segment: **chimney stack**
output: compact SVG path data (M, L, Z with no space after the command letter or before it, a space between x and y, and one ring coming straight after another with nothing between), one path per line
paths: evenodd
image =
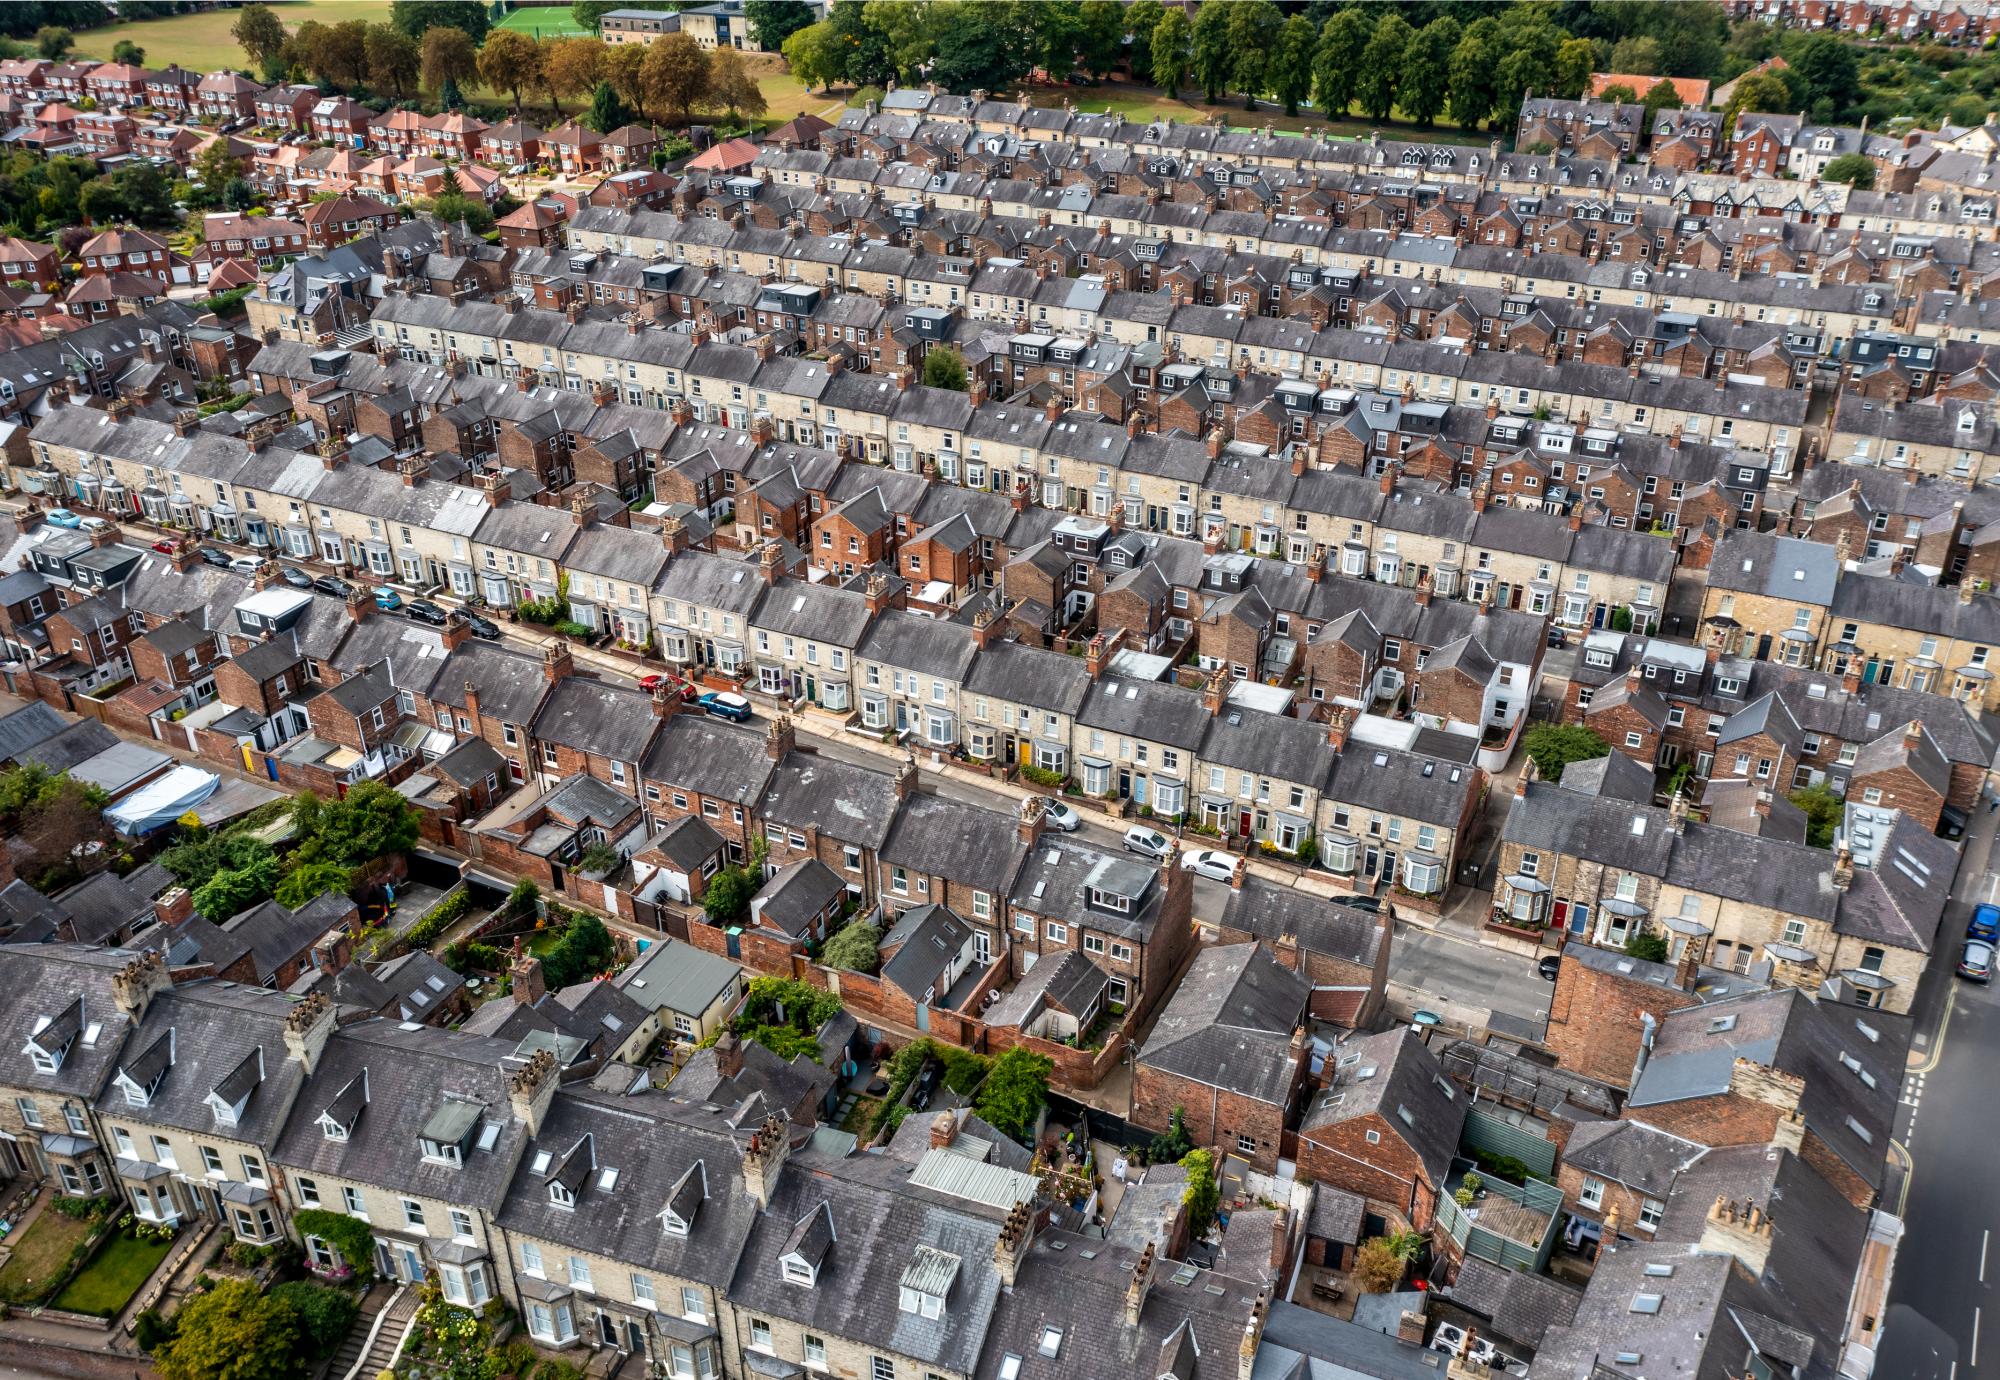
M547 991L542 959L524 948L517 953L510 964L509 973L512 980L512 997L517 1004L532 1007L540 1003Z
M346 597L346 611L350 620L355 623L359 623L371 615L374 610L373 596L365 586L351 586Z
M531 1137L538 1134L559 1083L559 1071L554 1055L545 1048L536 1051L521 1068L512 1074L508 1082L510 1108L514 1116L524 1123L527 1135Z
M1831 882L1835 890L1845 892L1851 888L1854 876L1853 854L1849 848L1842 846L1836 850Z
M1337 753L1344 751L1350 726L1349 714L1345 707L1336 707L1329 722L1328 742Z
M153 997L172 984L164 954L159 950L149 950L130 961L115 974L112 981L113 1001L116 1009L136 1023L142 1019Z
M287 1057L297 1062L308 1076L315 1070L328 1039L336 1026L337 1012L334 1004L323 992L313 991L287 1013L283 1029L283 1038Z
M929 1147L933 1149L947 1149L953 1144L957 1136L959 1125L957 1117L951 1111L941 1111L932 1121L929 1133Z
M717 1071L723 1078L734 1078L742 1071L743 1059L741 1040L733 1030L725 1028L718 1037L714 1046Z
M979 650L986 650L1002 640L1006 626L990 600L975 611L971 624L974 643Z
M313 945L312 956L314 967L331 976L345 969L351 963L353 952L353 936L344 924L331 929Z
M163 927L172 927L186 920L193 912L191 893L183 887L175 886L162 893L154 902L153 907L157 922Z
M1268 1304L1267 1291L1261 1291L1253 1303L1239 1346L1236 1369L1236 1380L1249 1380L1254 1370L1256 1357L1261 1347L1261 1339L1265 1324Z
M767 759L774 762L780 761L796 750L796 734L793 722L789 715L780 714L771 718L765 738L765 748Z
M1046 803L1041 796L1031 793L1021 799L1017 819L1017 831L1020 842L1030 849L1039 841L1046 825Z
M1154 1245L1149 1239L1133 1268L1125 1291L1124 1302L1124 1320L1126 1326L1135 1328L1139 1325L1146 1299L1150 1291L1154 1261Z
M768 587L776 584L783 573L784 552L777 541L767 541L759 552L759 574L764 584Z
M755 1198L761 1208L768 1208L776 1188L778 1177L790 1151L786 1123L774 1115L767 1117L759 1129L753 1133L743 1153L742 1173L746 1190Z
M1017 1280L1020 1266L1030 1248L1034 1235L1035 1220L1026 1203L1018 1202L1010 1211L996 1240L995 1251L995 1266L1003 1287L1011 1291Z
M878 572L868 575L864 587L864 600L867 611L871 615L879 614L890 606L892 582L887 575Z
M560 640L545 648L542 668L546 681L553 684L574 673L574 662L569 643Z
M1203 689L1203 704L1207 712L1212 715L1219 715L1227 698L1228 670L1224 667L1217 667L1206 679Z
M904 761L899 767L894 782L895 793L899 802L905 802L912 798L916 792L919 779L918 767L913 754L906 754Z
M1769 1257L1772 1241L1772 1218L1753 1201L1747 1199L1741 1204L1719 1194L1706 1216L1698 1249L1705 1253L1731 1255L1753 1275L1761 1278Z

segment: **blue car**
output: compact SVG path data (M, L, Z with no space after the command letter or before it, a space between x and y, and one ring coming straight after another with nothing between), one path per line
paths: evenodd
M745 697L729 692L712 691L702 694L696 702L706 713L740 722L747 722L752 717L752 706Z
M1967 937L1992 943L2000 943L2000 904L1983 904L1976 907L1968 926Z
M377 607L384 611L393 611L401 607L403 602L398 592L388 586L378 586L373 589L374 600Z
M81 528L82 518L66 508L54 508L45 515L45 520L52 526L69 529Z

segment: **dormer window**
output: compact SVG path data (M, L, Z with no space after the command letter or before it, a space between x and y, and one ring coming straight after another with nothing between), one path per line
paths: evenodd
M960 1265L960 1257L927 1245L920 1245L901 1278L899 1302L900 1311L935 1320L941 1316Z
M698 1160L683 1174L658 1215L668 1235L683 1238L688 1236L706 1194L705 1163Z
M480 1125L484 1108L483 1104L453 1098L446 1100L432 1115L419 1133L421 1151L425 1162L460 1167Z
M794 1257L787 1257L780 1262L786 1282L810 1287L816 1282L816 1271L813 1267Z
M573 1208L575 1204L575 1197L565 1185L558 1181L551 1181L548 1186L549 1197L551 1202L557 1206L567 1209Z
M325 1139L331 1142L343 1143L349 1140L353 1129L369 1100L367 1073L364 1069L342 1089L319 1116L318 1123Z

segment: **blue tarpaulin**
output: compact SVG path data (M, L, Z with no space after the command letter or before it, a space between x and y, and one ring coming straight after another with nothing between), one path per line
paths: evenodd
M175 821L215 793L221 779L214 774L184 764L104 811L105 816L121 833L134 837L143 836Z

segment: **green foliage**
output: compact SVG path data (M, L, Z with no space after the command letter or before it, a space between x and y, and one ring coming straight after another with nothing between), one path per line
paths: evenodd
M1530 728L1522 740L1525 750L1542 780L1558 782L1566 766L1572 762L1588 760L1608 755L1609 744L1599 734L1583 726L1540 723Z
M1683 104L1678 89L1672 82L1662 79L1645 92L1642 101L1646 114L1646 127L1650 129L1652 120L1662 110L1682 108Z
M927 386L954 391L965 392L968 386L967 370L962 356L950 346L935 346L924 356L922 382Z
M1177 1105L1172 1112L1167 1130L1154 1136L1151 1141L1147 1153L1151 1163L1179 1163L1192 1149L1192 1143L1186 1129L1184 1108Z
M980 1089L975 1106L978 1115L1007 1135L1021 1140L1033 1132L1046 1101L1053 1067L1053 1059L1016 1046L1004 1052L996 1059Z
M342 798L325 802L309 791L294 799L292 815L299 842L297 857L299 864L326 861L357 869L375 860L408 851L416 844L420 830L420 813L392 788L374 779L358 783Z
M1858 190L1869 190L1873 188L1876 180L1876 168L1873 160L1859 152L1842 156L1831 161L1822 172L1822 177L1825 181L1846 183Z
M254 1283L230 1278L190 1297L175 1316L176 1336L157 1347L152 1360L163 1380L288 1380L299 1372L297 1358L303 1333L298 1316L287 1303L261 1294Z
M211 922L218 924L243 911L262 903L273 895L279 880L279 863L275 856L266 849L243 868L220 870L191 894L194 911Z
M249 58L261 66L277 57L284 44L286 33L283 24L268 5L259 3L246 6L231 29L231 35Z
M1191 1239L1204 1238L1215 1221L1220 1203L1220 1190L1214 1153L1205 1149L1192 1149L1178 1161L1187 1174L1187 1184L1183 1196Z
M276 900L288 909L297 910L316 897L331 892L345 892L351 884L351 872L337 863L320 862L303 865L294 869L279 882L274 893Z
M1399 81L1399 101L1405 112L1423 126L1431 126L1448 105L1451 58L1462 36L1459 24L1449 17L1440 17L1416 32L1405 47Z
M745 0L744 15L757 46L767 52L777 52L792 34L814 23L814 8L803 0Z
M1068 779L1063 772L1039 767L1032 764L1023 764L1017 769L1024 780L1051 790L1061 789Z
M83 800L93 808L101 809L110 799L101 789L76 782L65 773L54 773L37 764L25 763L0 772L0 826L13 833L26 830L28 817L56 806L67 798L80 792Z
M128 39L119 39L112 47L111 62L135 66L143 66L145 59L145 49Z
M601 32L601 18L606 12L620 7L624 0L576 0L570 7L571 17L578 26L594 32Z
M464 223L473 234L483 236L495 228L495 215L485 202L455 189L449 188L427 202L418 203L419 207L447 224Z
M724 925L734 922L745 913L757 889L756 879L740 867L724 867L708 880L702 899L703 912L711 924Z
M74 35L66 28L53 25L46 25L36 31L34 38L37 50L41 57L53 62L62 60L74 45Z
M1363 1243L1357 1253L1353 1274L1360 1289L1367 1293L1389 1293L1401 1283L1407 1265L1388 1237L1374 1237Z
M1807 843L1816 848L1830 849L1844 813L1844 801L1824 784L1814 784L1799 789L1789 796L1791 803L1800 808L1807 816Z
M490 16L486 5L477 0L392 0L389 22L411 39L420 41L427 30L437 27L457 28L467 34L475 44L481 43L490 29Z
M469 890L460 885L446 894L403 936L403 941L412 949L427 948L469 910L471 899Z
M554 632L570 637L585 638L594 635L594 630L588 626L568 619L560 619L552 625Z
M149 1354L163 1344L172 1340L177 1330L171 1322L163 1316L156 1307L147 1307L134 1318L134 1341L141 1351Z
M843 75L842 54L836 49L832 23L820 22L800 28L787 37L782 44L781 50L791 75L809 90L825 89Z
M1316 99L1321 110L1331 118L1344 117L1358 96L1363 69L1362 58L1373 32L1372 23L1364 7L1352 7L1337 12L1322 28L1315 51L1314 76Z
M315 1237L337 1252L357 1276L365 1276L372 1272L375 1242L369 1223L346 1214L320 1209L299 1209L292 1214L294 1225L302 1237Z
M302 1280L278 1284L269 1290L267 1297L288 1307L296 1319L306 1353L317 1358L331 1355L344 1339L358 1315L358 1304L350 1291Z
M599 82L593 94L590 107L582 122L598 132L607 134L632 123L632 112L608 82Z
M828 941L821 955L822 962L829 967L869 974L875 973L880 965L879 948L882 933L878 926L858 917L846 925Z
M1279 33L1276 48L1271 58L1267 77L1269 86L1281 102L1287 115L1296 115L1301 105L1310 97L1313 78L1313 65L1318 33L1309 17L1301 12L1287 19Z
M1647 931L1635 931L1628 936L1623 947L1627 956L1655 963L1665 962L1668 954L1668 944L1663 936Z
M595 842L581 854L575 865L578 871L589 874L607 873L617 867L624 861L622 855L607 842L600 840Z
M1148 62L1154 82L1172 96L1177 96L1190 71L1192 34L1190 23L1183 9L1175 8L1163 13L1148 34Z
M616 946L608 930L596 916L577 911L572 917L559 940L543 957L544 980L552 990L585 981L609 969L616 959Z
M534 911L540 896L539 887L531 878L519 878L505 900L505 908L510 914L521 915Z

